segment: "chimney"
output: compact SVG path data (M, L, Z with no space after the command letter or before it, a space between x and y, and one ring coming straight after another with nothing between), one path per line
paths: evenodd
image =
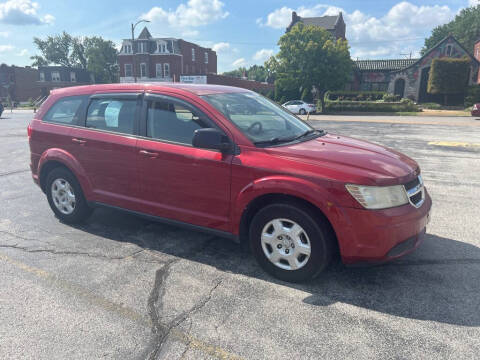
M293 23L297 22L300 18L294 10L292 13L292 23Z

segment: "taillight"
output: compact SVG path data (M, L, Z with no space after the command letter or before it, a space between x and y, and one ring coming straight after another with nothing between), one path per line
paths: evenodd
M473 109L474 110L478 110L478 108L477 104L474 104Z
M27 134L29 138L31 137L32 129L30 123L27 128Z

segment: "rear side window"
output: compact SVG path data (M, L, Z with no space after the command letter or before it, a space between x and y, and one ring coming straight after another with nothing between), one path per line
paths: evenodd
M86 123L86 127L122 133L129 134L134 134L135 122L135 116L137 103L137 99L110 99L103 98L99 99L93 99L90 104L88 109Z
M82 105L87 98L86 96L75 96L71 97L67 97L59 99L55 104L51 107L43 118L43 121L48 122L60 123L65 124L78 124L81 115L81 111Z

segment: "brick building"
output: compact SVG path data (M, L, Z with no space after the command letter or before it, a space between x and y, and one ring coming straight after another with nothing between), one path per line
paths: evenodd
M480 39L479 39L474 46L474 56L477 61L480 61ZM480 71L478 72L477 83L480 84Z
M0 64L0 101L6 103L10 100L17 103L22 102L26 102L30 100L34 100L38 98L40 94L35 85L38 75L38 70L34 68L28 67L9 66L5 64Z
M61 66L45 66L43 67L39 67L37 77L35 80L35 85L40 96L45 96L49 94L50 90L57 88L93 84L95 81L93 74L84 69Z
M179 81L181 75L199 75L216 74L217 70L217 59L216 52L210 49L180 39L172 38L153 38L146 26L132 44L132 39L124 39L122 43L122 47L118 57L118 62L120 69L120 82L133 82L135 74L138 81Z
M345 39L346 25L343 19L342 12L335 16L309 17L299 17L295 11L292 14L292 18L291 22L287 28L286 27L286 32L289 32L293 26L299 22L301 22L305 25L310 25L317 26L323 28L328 31L337 39Z

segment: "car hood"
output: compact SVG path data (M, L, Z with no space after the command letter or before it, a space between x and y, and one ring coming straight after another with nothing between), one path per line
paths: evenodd
M368 185L386 185L401 184L409 181L419 174L418 164L412 159L401 153L385 147L365 141L343 136L331 134L327 134L312 140L268 149L277 156L323 168L321 173L333 179L337 178L354 183Z

